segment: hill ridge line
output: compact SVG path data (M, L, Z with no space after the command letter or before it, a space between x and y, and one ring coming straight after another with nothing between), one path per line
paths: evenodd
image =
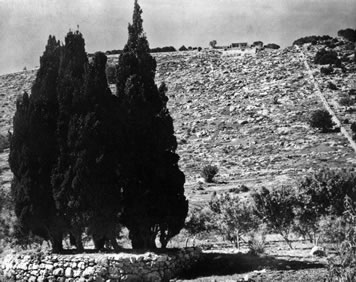
M356 152L356 144L355 142L345 128L341 123L339 119L331 108L320 88L317 81L316 80L307 61L306 57L304 53L299 46L295 45L296 48L300 53L306 69L314 86L316 94L318 95L323 104L325 109L329 112L337 126L341 127L340 128L340 131L345 137L349 142L354 151Z

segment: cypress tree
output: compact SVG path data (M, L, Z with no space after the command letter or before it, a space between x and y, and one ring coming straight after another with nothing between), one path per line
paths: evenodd
M134 4L133 21L128 27L128 41L124 48L123 52L120 56L117 68L117 93L120 102L126 138L125 153L122 157L123 166L122 170L126 181L123 193L123 206L122 223L128 227L133 248L155 248L155 238L160 236L162 246L165 247L169 239L178 233L183 226L188 207L184 194L184 187L185 177L178 167L179 156L175 153L177 145L176 139L174 135L173 122L166 107L167 98L166 93L166 87L157 88L154 80L156 68L156 61L149 53L149 44L143 31L142 10L136 0Z
M120 147L120 131L121 127L117 126L120 121L116 119L116 112L117 98L112 95L107 82L105 70L107 58L104 53L99 52L94 55L93 63L90 66L86 76L82 93L76 100L73 105L76 113L70 123L72 125L69 132L69 143L74 145L73 150L77 156L73 161L73 177L71 181L71 186L77 195L80 202L80 215L86 214L87 218L85 226L89 226L89 233L93 236L95 247L99 249L103 248L106 241L110 241L116 251L118 251L119 247L116 241L116 234L119 229L119 220L118 216L121 210L120 201L121 197L120 180L120 175L118 172L117 163L120 158L117 147Z
M11 138L9 162L12 171L14 175L12 186L12 193L14 197L15 207L15 212L22 228L51 241L54 249L60 249L61 243L58 234L60 232L62 220L57 216L54 202L52 197L51 176L51 172L57 157L56 127L57 103L56 81L59 67L60 45L56 40L54 36L49 36L48 42L42 57L40 59L40 67L37 73L35 82L31 90L31 97L26 92L22 98L17 101L15 114L13 124L13 134Z
M87 220L87 214L82 213L84 203L82 197L84 186L73 183L75 171L74 163L78 162L78 134L77 129L81 126L80 113L86 109L78 107L85 78L85 72L88 66L88 61L85 49L85 42L82 34L78 31L74 32L70 31L65 38L65 44L62 49L60 64L57 82L58 104L57 135L59 154L55 168L52 175L53 195L57 209L65 219L68 231L74 236L76 245L79 251L83 250L81 239Z

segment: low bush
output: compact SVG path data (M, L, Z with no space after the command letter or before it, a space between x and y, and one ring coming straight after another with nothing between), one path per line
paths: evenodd
M184 45L180 47L179 50L180 51L188 51L188 50Z
M1 152L6 149L10 147L9 137L2 134L0 134L0 152Z
M269 49L279 49L280 47L280 46L274 43L268 43L270 44L266 44L264 47L264 48Z
M337 34L338 34L338 36L342 37L347 40L351 42L356 42L356 30L354 30L350 28L347 28L343 30L339 30Z
M309 36L303 37L298 39L293 42L293 45L302 45L308 43L310 43L314 45L322 41L330 40L333 38L328 35L321 36L317 36L313 35L314 36Z
M249 254L257 256L262 254L265 253L266 243L266 233L265 226L261 226L263 227L259 228L259 232L255 232L255 231L249 233L248 236L248 247L249 251L248 252Z
M333 82L329 81L328 84L328 88L332 90L337 90L338 88L337 87Z
M353 133L356 133L356 122L353 122L350 127Z
M341 63L340 58L339 60L337 52L330 50L328 51L324 49L320 49L316 54L314 58L314 63L317 64L323 65L330 64L340 67Z
M208 165L204 167L201 173L201 175L207 183L209 183L213 182L213 179L214 177L218 172L219 171L217 166Z
M234 188L230 188L229 191L231 193L236 193L236 194L240 193L247 192L250 190L247 186L243 185L239 185L241 186Z
M345 197L345 211L342 217L346 224L345 238L338 250L337 256L333 258L328 261L328 274L327 281L342 281L349 282L356 281L356 202L349 197Z
M334 71L333 67L330 65L327 67L321 67L320 71L321 73L321 74L325 75L329 75L333 73Z
M347 106L345 107L351 106L355 104L355 101L348 96L344 96L340 98L338 102L341 106Z
M176 52L176 49L172 46L167 46L163 47L159 47L150 49L150 53L168 52Z
M327 110L321 109L319 110L317 110L312 113L309 120L309 123L311 127L320 129L323 133L331 132L334 124L332 120L332 118L330 114Z
M187 230L188 234L194 237L193 240L193 244L195 244L195 238L206 234L211 232L212 231L216 230L217 227L213 219L213 212L208 207L202 208L198 207L194 207L189 210L188 215L185 221L185 230Z

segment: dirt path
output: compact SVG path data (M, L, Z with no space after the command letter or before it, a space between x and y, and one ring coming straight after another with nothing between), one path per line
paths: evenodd
M332 116L333 120L337 126L339 126L341 132L349 142L354 151L356 152L356 144L355 142L345 128L341 123L339 119L331 108L326 98L321 91L317 81L315 79L308 63L305 55L299 46L296 45L296 48L300 53L306 69L315 88L315 91L318 96L322 102L325 108L330 114Z

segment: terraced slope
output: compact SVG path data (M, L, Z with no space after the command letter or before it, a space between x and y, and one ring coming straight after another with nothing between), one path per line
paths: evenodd
M347 167L354 166L355 153L344 136L340 133L323 134L309 127L307 120L311 112L323 106L316 92L316 88L305 65L301 51L294 47L282 50L257 53L255 57L251 56L239 57L210 52L187 52L165 53L156 55L157 61L157 85L164 80L169 88L168 95L170 99L168 105L175 122L176 135L179 142L178 152L181 157L180 165L187 178L187 194L193 202L203 201L214 190L232 188L242 183L251 186L261 185L270 186L289 184L310 169L326 165L330 167ZM29 89L35 77L35 70L6 75L0 77L0 87L1 135L5 136L11 128L12 117L14 113L16 96ZM208 164L218 165L220 171L215 185L206 187L204 191L197 190L202 167ZM6 148L0 155L1 187L9 188L11 175L7 164L8 152ZM349 79L336 74L335 78L341 84L344 79ZM311 50L306 57L311 56L317 50ZM111 57L110 62L116 61L116 57ZM337 112L339 116L344 112Z

